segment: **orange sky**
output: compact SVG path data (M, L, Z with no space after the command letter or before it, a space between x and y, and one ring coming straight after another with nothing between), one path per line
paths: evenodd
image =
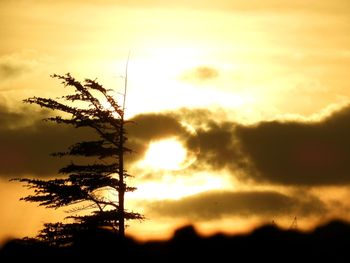
M52 220L64 213L44 210L17 201L23 191L22 187L7 180L14 176L54 176L55 163L42 170L38 168L50 149L50 136L40 141L38 120L43 114L34 106L25 108L20 101L31 96L54 97L65 92L60 84L48 76L53 73L63 74L69 72L79 79L97 77L102 85L115 89L116 97L123 87L126 58L130 54L127 115L140 124L130 130L131 140L142 149L129 163L129 170L136 176L133 182L140 189L128 197L127 205L144 213L148 219L144 223L134 222L128 229L129 233L143 239L167 237L176 226L191 222L204 231L239 231L259 222L275 220L286 227L298 215L300 228L333 216L347 217L349 193L346 188L349 183L346 160L348 105L350 93L348 67L350 60L350 5L348 0L300 1L251 0L185 1L114 1L110 0L94 1L5 0L0 2L0 118L0 157L0 210L3 216L0 220L0 239L9 236L33 235L44 222ZM159 166L155 160L157 155L166 157ZM205 207L202 203L215 202L221 205Z

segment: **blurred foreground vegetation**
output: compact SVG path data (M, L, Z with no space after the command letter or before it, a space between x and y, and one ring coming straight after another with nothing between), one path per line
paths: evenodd
M54 246L46 242L42 242L35 239L18 239L10 240L0 249L0 262L16 262L20 261L43 262L53 262L65 260L73 261L111 260L123 258L127 262L134 262L138 261L149 262L173 262L204 261L213 260L221 262L350 262L349 246L350 242L350 223L338 220L334 220L317 227L312 232L301 232L297 230L283 230L273 225L264 225L246 234L229 236L220 233L207 237L199 236L193 226L189 225L176 230L172 238L164 241L139 242L128 237L122 238L107 230L97 229L78 234L70 245L63 247Z

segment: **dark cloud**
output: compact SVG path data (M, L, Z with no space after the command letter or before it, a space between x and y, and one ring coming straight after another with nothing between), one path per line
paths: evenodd
M67 150L65 149L73 143L80 141L94 138L95 134L92 130L82 128L76 129L69 126L54 124L42 121L43 118L48 117L50 112L46 111L37 111L32 107L24 107L15 112L0 104L0 175L7 177L26 175L33 175L46 176L56 174L59 169L70 160L51 157L50 153ZM160 114L147 114L135 116L127 126L129 147L135 151L133 154L126 156L128 161L135 161L142 157L150 142L164 138L176 136L186 144L193 134L172 115Z
M296 198L276 192L270 191L231 192L227 191L210 191L187 197L177 200L166 200L151 202L146 208L146 213L155 214L163 216L176 217L183 217L198 220L210 220L222 218L228 216L265 216L271 218L279 216L308 216L325 213L327 209L324 204L317 198L305 195L301 198Z
M216 172L226 169L241 180L249 180L259 183L267 183L281 185L310 186L350 184L350 125L350 107L346 107L317 122L278 121L262 122L255 125L245 126L230 121L221 121L208 111L202 110L184 110L155 114L143 114L134 117L127 127L129 147L133 149L135 153L127 156L127 161L131 162L142 158L150 142L164 138L175 136L185 144L189 151L196 155L196 162L192 164L191 169L203 170L207 169ZM48 153L63 150L70 144L93 135L90 131L45 123L39 120L48 113L27 110L18 112L12 112L0 105L0 174L9 176L20 174L54 174L62 164L62 160L50 157ZM184 125L183 120L196 128L195 132Z
M199 66L184 73L182 77L183 80L192 81L205 81L217 78L219 75L219 71L212 67L206 66Z
M28 118L25 114L16 112L12 112L8 110L6 106L2 105L0 105L0 119L1 121L0 126L0 130L3 129L9 129L18 125L21 124L25 123Z
M318 122L280 122L276 121L266 122L262 122L255 126L238 126L235 131L237 137L240 142L241 148L244 154L250 157L256 173L249 174L254 180L289 185L333 185L350 184L350 107L346 107L323 120Z
M197 140L200 150L195 166L199 168L216 170L227 169L241 179L258 182L285 185L300 185L309 186L350 184L350 132L350 105L337 111L321 121L299 121L276 121L262 122L255 125L246 126L231 122L214 121L215 118L202 120L201 126L197 129L197 136L192 138Z
M230 166L233 170L238 166L245 166L245 160L235 143L238 143L234 133L236 124L229 122L216 122L212 120L215 119L214 114L207 110L201 109L192 110L186 109L181 109L177 111L154 114L155 113L137 115L132 120L127 129L129 137L129 147L136 151L134 158L139 159L143 154L151 141L175 136L184 143L188 151L195 153L197 161L194 166L199 169L221 169ZM194 131L182 124L182 122L188 123Z
M48 116L46 111L37 112L24 108L27 111L15 112L11 112L5 107L0 107L0 176L5 177L13 177L25 175L33 175L46 176L56 174L59 168L66 164L68 160L64 158L55 158L50 156L50 153L66 150L68 146L85 138L93 138L92 132L85 129L75 129L71 127L50 124L41 120L43 118Z
M129 124L128 129L128 133L134 138L148 141L160 139L176 135L186 134L186 129L175 117L170 114L161 114L151 113L149 114L142 114L138 115L131 119L132 123Z
M322 121L275 121L263 122L249 126L240 125L233 122L216 120L213 115L201 110L183 111L160 114L142 115L135 117L135 123L134 130L130 130L131 138L135 138L142 147L142 154L151 140L174 135L183 138L189 150L197 153L197 161L191 167L195 169L208 169L216 171L223 169L228 169L236 176L243 180L249 180L262 183L269 183L282 185L309 186L350 184L350 178L350 122L350 107L346 107L333 113ZM189 121L196 129L196 134L189 134L181 124L180 120Z
M173 114L169 113L159 114L151 113L149 114L142 114L138 115L131 119L131 123L127 125L127 130L129 137L129 147L136 152L130 157L135 160L141 158L144 154L150 142L161 139L171 137L176 137L186 145L191 143L193 151L197 146L195 136L186 126L182 124L178 118Z
M198 128L196 132L197 136L190 139L187 146L192 147L192 142L194 146L195 145L199 145L199 149L200 151L197 157L197 166L205 165L217 170L222 169L226 167L230 167L234 169L240 166L244 165L244 158L241 154L236 144L236 139L234 135L235 127L236 125L230 122L225 122L219 123L212 121L207 121L205 128Z
M26 175L33 175L46 176L56 174L59 168L71 160L67 158L55 158L50 156L50 153L66 150L68 146L76 142L83 140L93 139L95 135L93 131L86 128L75 129L69 126L54 124L42 121L42 119L49 116L50 111L35 111L33 107L25 107L15 112L0 104L0 175L7 177ZM164 138L175 136L186 145L191 141L191 145L195 150L195 141L192 137L194 136L176 117L170 114L145 114L134 117L127 126L128 139L128 147L134 150L134 153L126 156L128 163L142 158L150 142Z

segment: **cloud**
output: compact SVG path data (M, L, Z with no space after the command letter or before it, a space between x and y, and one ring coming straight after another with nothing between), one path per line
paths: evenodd
M142 158L148 146L152 141L170 137L177 137L187 147L189 152L196 155L196 162L190 166L190 170L218 172L222 170L228 170L237 178L243 181L252 181L256 183L297 186L322 186L350 184L350 113L350 106L347 106L318 121L267 121L248 126L229 121L221 121L208 111L204 110L182 110L171 112L142 114L135 116L127 126L128 138L128 146L136 152L126 157L129 164ZM32 111L28 108L14 112L0 105L0 116L2 121L0 125L0 175L9 176L27 174L52 175L64 164L63 160L50 157L48 153L63 150L71 144L94 135L90 131L45 123L39 120L47 116L47 112ZM189 129L183 122L189 123L196 131Z
M171 136L185 134L187 130L181 124L174 116L166 114L148 113L150 114L142 114L138 115L131 119L132 123L128 126L128 133L132 135L132 137L136 139L140 139L149 141L153 140L160 139Z
M277 121L263 122L253 126L237 126L235 130L236 135L240 143L243 154L249 157L256 172L248 175L255 180L286 185L338 185L350 183L350 107L348 106L334 113L325 119L317 122L283 122Z
M276 216L288 216L293 215L308 216L325 213L327 209L323 203L317 198L304 195L302 199L289 196L277 192L269 191L253 191L241 192L219 191L210 191L186 197L178 200L165 200L153 202L146 206L146 213L169 217L181 217L196 220L210 220L219 219L228 216L241 216L245 217L252 216L264 216L272 218Z
M188 81L205 81L215 79L219 76L219 71L216 69L212 67L206 66L201 66L194 68L184 73L181 79Z
M27 69L27 67L26 66L12 63L7 63L4 62L0 63L0 78L4 79L16 77L20 75L26 71Z
M76 142L95 138L95 132L87 128L76 129L70 126L53 124L41 121L52 113L48 111L39 111L32 107L21 107L15 111L11 110L4 105L0 105L0 176L9 177L25 175L49 176L57 173L58 169L69 162L68 157L62 159L51 157L50 153L60 151L64 151L67 147ZM193 134L172 115L158 114L145 114L134 117L127 126L128 138L128 146L136 152L130 155L126 155L127 161L131 162L142 158L150 142L164 138L175 136L186 144Z
M210 170L214 172L219 172L224 169L228 170L239 179L253 181L257 183L266 183L280 185L303 186L320 186L350 184L350 178L350 120L350 106L346 106L329 114L321 120L308 121L304 118L299 120L271 121L260 122L254 125L243 125L230 121L220 121L208 111L202 110L182 110L160 114L147 114L136 116L134 130L130 130L131 141L137 141L142 155L150 141L164 137L175 135L182 139L189 150L196 153L196 161L190 168L198 170ZM182 119L197 128L195 133L189 133L181 124Z
M28 73L32 73L36 70L41 67L44 62L44 58L38 54L34 51L28 51L24 51L9 53L0 56L0 78L3 80L14 79Z
M236 124L231 122L217 122L213 121L214 117L212 112L204 109L181 109L173 112L151 113L138 115L131 119L132 123L128 124L127 129L129 137L128 143L130 148L135 150L134 159L138 159L142 157L146 150L150 142L170 137L177 137L187 148L189 152L195 153L197 161L195 165L197 169L222 169L228 166L233 165L232 169L238 165L244 165L244 159L235 144L235 135L234 133ZM192 128L189 128L183 123L187 123Z
M26 175L45 176L51 176L57 173L59 169L70 161L69 157L61 158L50 157L50 153L66 150L71 144L84 140L94 139L96 134L91 130L87 128L76 129L70 126L53 124L41 120L53 114L48 111L39 111L31 106L20 107L17 111L11 110L5 106L0 104L0 176L6 177L10 177ZM176 137L186 145L191 141L191 145L195 150L195 141L192 137L195 135L173 115L161 114L142 114L130 119L131 123L127 124L128 142L128 147L134 150L134 154L126 155L126 161L130 163L143 157L148 146L152 141L170 137Z
M296 121L267 121L248 126L229 121L217 121L213 118L201 120L201 125L197 129L197 136L190 138L189 143L194 139L198 143L200 151L195 166L199 169L207 169L217 171L228 169L234 175L243 180L252 180L259 183L267 183L280 185L311 186L350 184L350 136L350 106L346 106L317 121L308 121L302 120ZM193 116L197 116L194 110Z
M11 129L26 122L27 118L28 119L25 114L21 114L23 113L9 111L7 107L3 105L0 104L0 119L1 121L0 126L0 130L5 129Z
M186 145L190 143L192 144L192 150L196 151L195 136L191 132L186 125L182 124L180 120L174 115L170 113L159 114L153 113L147 114L141 114L136 116L129 121L133 122L127 125L127 130L129 137L129 147L136 152L130 157L131 160L135 160L141 158L144 154L149 144L153 141L162 139L170 137L176 137Z
M236 124L229 122L216 122L208 120L204 128L200 128L196 130L197 136L192 138L189 141L188 146L191 147L191 145L197 145L200 151L197 157L197 167L205 166L212 169L217 170L222 169L228 167L233 170L239 166L244 165L244 158L238 148L234 132Z
M92 137L91 131L64 126L51 124L41 121L42 118L47 117L48 111L43 111L37 112L25 107L20 112L13 112L1 105L0 110L1 123L0 124L0 176L10 178L25 175L30 175L49 176L57 173L58 169L67 163L67 159L55 158L51 157L50 153L64 150L70 145L83 139Z

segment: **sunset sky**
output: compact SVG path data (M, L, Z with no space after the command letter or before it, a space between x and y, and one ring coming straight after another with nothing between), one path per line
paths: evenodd
M131 222L126 232L139 239L168 238L176 227L192 222L204 235L218 231L230 233L245 231L260 223L273 221L287 229L295 216L298 220L298 228L307 229L322 221L336 217L350 219L350 73L350 0L215 0L171 0L167 1L147 0L64 0L60 1L38 0L0 0L0 241L10 237L34 236L44 223L60 220L66 215L63 210L50 210L18 200L29 192L18 183L8 181L15 177L55 178L57 170L70 160L58 160L49 156L51 152L62 150L85 136L84 132L50 125L41 121L51 113L32 105L24 105L21 100L34 96L54 98L68 92L57 80L49 77L53 73L64 74L69 72L78 79L91 78L112 89L118 101L123 90L126 60L130 52L126 116L135 122L128 126L129 143L137 153L127 157L127 169L134 176L129 183L138 187L137 191L126 196L126 205L130 209L144 214L147 219L142 222Z

